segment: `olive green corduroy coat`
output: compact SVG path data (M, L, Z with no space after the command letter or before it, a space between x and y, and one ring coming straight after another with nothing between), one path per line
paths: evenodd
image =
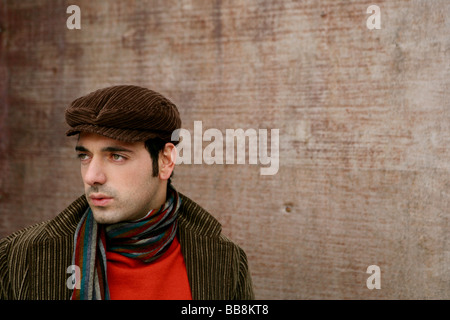
M72 264L72 257L74 242L74 235L77 225L88 205L85 197L81 196L55 218L49 221L38 224L17 232L0 241L0 299L70 299L72 291L67 287L67 281L70 276L66 269ZM179 222L178 235L185 262L193 299L223 300L240 299L254 299L252 283L248 268L247 259L244 251L221 234L221 226L218 221L202 208L184 195L180 194L182 201L179 214Z

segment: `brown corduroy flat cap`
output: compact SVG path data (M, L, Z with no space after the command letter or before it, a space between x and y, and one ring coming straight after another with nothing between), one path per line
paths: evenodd
M142 87L130 85L120 85L100 89L73 101L65 113L66 122L72 128L65 133L69 136L82 132L96 133L111 138L127 142L144 141L148 139L157 137L170 142L173 131L181 127L181 121L177 106L159 93Z

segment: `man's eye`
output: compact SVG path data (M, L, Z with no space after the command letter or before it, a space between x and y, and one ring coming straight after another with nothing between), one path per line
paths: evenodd
M122 156L118 154L113 154L112 157L113 160L116 161L122 161L126 159Z
M87 154L86 154L81 153L77 155L78 159L82 161L87 160L89 158Z

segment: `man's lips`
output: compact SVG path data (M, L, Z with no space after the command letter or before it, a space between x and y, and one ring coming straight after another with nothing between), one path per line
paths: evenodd
M94 194L89 196L90 199L92 204L95 206L105 206L112 202L113 198L105 195L99 194Z

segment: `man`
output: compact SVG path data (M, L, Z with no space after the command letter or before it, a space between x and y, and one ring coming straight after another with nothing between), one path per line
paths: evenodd
M244 251L221 234L221 226L216 219L194 202L176 190L170 182L176 159L176 140L171 137L182 125L176 106L160 94L138 86L114 86L95 91L74 101L66 111L66 121L71 128L66 135L79 135L75 149L80 161L85 193L52 220L19 231L0 241L0 298L5 299L244 299L253 299L252 284Z

